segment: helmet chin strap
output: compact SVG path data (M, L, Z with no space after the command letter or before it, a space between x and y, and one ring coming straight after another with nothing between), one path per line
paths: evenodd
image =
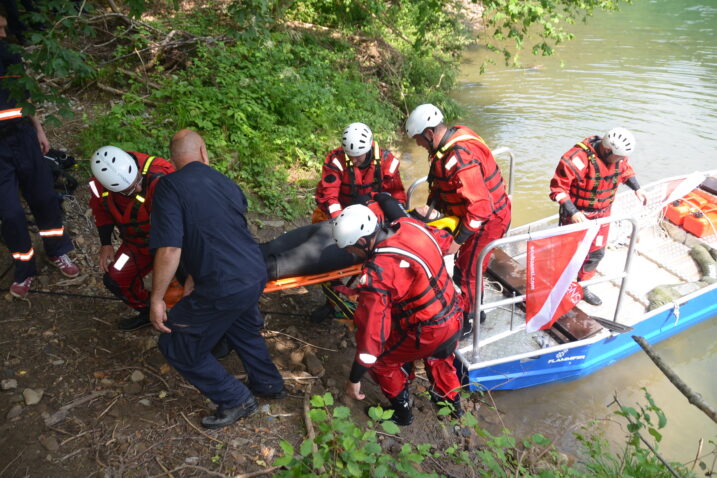
M377 230L373 233L369 235L361 237L357 243L352 246L358 249L365 253L367 257L368 257L373 249L375 244L378 241L373 241L374 237L376 239L381 229L377 224ZM365 241L361 241L362 238Z
M438 149L434 147L433 140L428 138L426 134L426 131L430 129L435 135L435 130L432 128L426 128L420 135L426 142L427 143L429 147L429 151L430 155L432 155L436 153Z

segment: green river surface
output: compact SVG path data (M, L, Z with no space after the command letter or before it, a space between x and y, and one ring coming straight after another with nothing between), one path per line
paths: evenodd
M642 185L664 177L717 167L717 0L637 0L616 13L597 12L587 23L572 26L576 38L558 47L553 57L533 57L529 52L520 55L525 68L504 67L500 59L481 76L478 68L489 53L478 46L466 52L454 97L466 113L455 122L470 126L494 148L502 146L512 149L516 157L513 225L520 225L558 212L548 197L548 184L560 156L579 140L620 125L635 132L638 147L630 160ZM607 408L616 392L623 405L645 404L641 387L646 387L669 418L660 449L669 459L684 462L694 459L700 437L705 439L704 452L713 448L706 440L717 440L717 425L695 407L664 377L642 351L592 375L576 381L521 390L494 393L506 425L518 435L542 432L567 451L576 451L577 445L572 433L583 421L609 416L615 407ZM655 349L692 389L700 393L714 409L717 405L717 317L657 345ZM427 174L426 152L407 140L401 145L404 183ZM605 425L608 437L619 440L625 433L616 425ZM499 158L499 163L507 175L507 162Z

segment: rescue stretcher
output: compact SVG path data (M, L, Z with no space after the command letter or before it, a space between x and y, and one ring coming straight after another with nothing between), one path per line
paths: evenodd
M350 266L335 270L316 274L286 277L268 281L263 292L267 293L290 289L303 286L326 282L352 276L359 274L364 264L359 263ZM459 220L456 216L446 216L430 222L428 224L439 228L454 231L458 228Z
M362 262L334 270L312 274L298 275L277 278L267 282L264 289L264 293L268 293L316 284L326 283L335 280L358 275L363 267ZM183 297L183 287L175 278L170 285L164 297L165 302L170 308ZM440 228L455 231L459 224L459 219L454 216L445 216L430 222L427 224Z

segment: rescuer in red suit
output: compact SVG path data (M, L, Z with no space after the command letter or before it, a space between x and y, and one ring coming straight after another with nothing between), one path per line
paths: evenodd
M342 137L342 146L331 151L325 158L322 169L321 178L317 186L315 198L318 208L326 215L322 219L335 218L343 208L356 203L358 198L376 193L387 192L404 206L406 202L406 194L400 175L400 161L389 151L382 148L374 141L371 130L364 123L352 123L344 131Z
M361 400L366 397L361 393L361 378L368 371L389 400L394 413L392 420L400 425L409 425L413 420L409 398L409 380L412 376L412 362L419 359L424 361L427 373L432 384L431 395L435 402L445 401L453 404L455 416L461 414L459 390L460 384L453 364L455 351L461 332L462 313L459 299L443 260L443 256L453 241L450 233L428 226L411 217L402 217L382 228L376 216L367 206L353 205L344 209L334 222L332 233L337 245L366 260L356 287L358 304L354 317L356 328L356 352L348 383L345 390L350 397Z
M99 263L105 287L137 312L137 316L123 319L118 323L121 330L131 330L150 325L149 318L149 291L144 287L143 279L153 268L153 258L148 249L150 225L150 216L155 188L161 177L174 171L174 167L165 159L141 153L127 152L113 146L104 146L96 151L91 158L91 167L94 177L89 184L91 191L90 204L98 231L101 244L99 255ZM115 252L112 242L112 234L116 226L123 241Z
M460 220L460 227L455 231L454 242L448 253L457 253L455 261L454 280L461 289L465 313L464 333L470 332L475 313L475 296L477 285L477 261L482 250L488 243L503 236L508 229L511 221L511 202L507 194L503 178L490 150L482 138L465 126L446 127L443 115L437 107L431 104L424 104L415 108L406 120L406 132L417 144L428 151L430 164L428 179L429 187L428 205L416 208L417 213L430 220L434 219L435 211L451 216L457 216ZM489 255L481 266L484 274L490 258ZM486 320L482 312L480 321Z
M317 185L315 197L317 206L312 219L314 223L336 217L347 206L359 203L363 197L371 197L379 193L387 193L404 206L406 202L406 194L400 175L400 161L389 151L379 147L378 143L374 141L372 132L368 126L362 123L352 123L346 127L342 134L342 146L331 151L326 157L323 164L320 181ZM331 283L326 283L321 286L328 298L325 304L312 312L311 316L314 321L321 321L333 315Z
M586 138L574 146L561 157L550 183L550 198L560 204L560 225L578 223L609 216L618 186L624 183L633 190L641 204L645 205L647 200L628 161L628 156L634 152L636 142L632 133L626 129L617 127L609 131L602 137L597 135ZM603 224L589 249L588 255L578 274L578 281L587 280L595 276L598 264L604 256L609 230L609 224ZM592 305L602 305L602 300L594 293L583 286L583 300Z

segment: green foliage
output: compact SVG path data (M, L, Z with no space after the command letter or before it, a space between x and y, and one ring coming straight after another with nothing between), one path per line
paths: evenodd
M299 38L278 32L267 36L255 37L213 46L200 46L190 65L183 71L157 79L161 86L146 98L140 96L144 85L137 82L123 100L95 121L82 135L82 152L87 155L100 144L110 144L154 154L165 154L171 134L181 128L194 128L204 136L217 168L246 185L259 196L266 211L285 216L307 211L307 201L287 201L297 196L288 187L288 171L295 166L317 170L326 153L337 146L340 131L348 122L360 120L370 123L378 139L391 136L400 115L395 108L382 102L378 88L368 87L352 60L352 50L341 40L319 45L315 37L307 34Z
M370 418L365 427L359 427L352 419L349 408L342 406L335 406L332 394L327 393L322 396L318 395L312 397L311 404L310 417L316 429L316 437L312 440L308 438L302 442L297 450L289 443L283 440L280 444L283 454L274 461L274 465L286 468L274 476L294 477L311 476L351 477L369 476L384 477L409 476L438 476L434 473L428 474L420 472L416 465L420 465L427 457L431 456L429 447L404 444L395 456L384 453L379 440L379 432L392 435L400 433L399 427L389 420L393 413L377 407L369 409Z
M538 433L519 442L506 429L499 435L494 436L479 427L476 418L467 412L460 420L446 418L454 409L446 403L437 413L442 419L442 423L463 435L470 431L482 439L482 445L472 448L464 447L457 438L456 443L443 449L428 443L421 444L401 443L400 428L389 420L394 411L373 407L369 409L369 421L363 426L357 425L352 419L350 411L346 406L334 406L333 396L328 393L322 396L313 396L311 402L310 417L317 430L314 440L307 438L296 448L286 441L281 442L282 456L278 457L273 464L285 468L276 476L293 477L326 476L352 477L357 476L388 477L404 476L417 477L434 477L446 472L446 465L455 464L467 475L487 477L513 476L532 477L570 477L579 476L576 471L557 465L538 467L523 458L530 450L553 459L555 453L549 440ZM382 446L382 438L387 437L398 444L387 447Z
M310 415L316 430L316 438L303 440L297 448L284 440L280 444L283 454L275 460L274 465L284 467L276 476L293 477L325 476L348 477L361 476L384 477L407 476L419 477L442 476L451 464L457 466L462 475L488 478L517 476L530 478L605 477L669 477L673 476L649 448L643 448L637 434L645 430L653 442L651 446L656 450L662 436L659 431L667 424L666 416L645 390L647 406L622 407L615 413L631 423L623 454L613 454L603 434L592 427L586 427L583 433L575 434L587 453L579 468L568 466L548 438L539 433L517 440L508 429L494 435L481 428L475 418L468 412L459 420L447 418L454 411L449 403L444 403L437 413L443 425L456 431L458 436L475 436L476 440L464 442L458 438L453 443L441 449L432 444L401 443L400 428L388 420L394 412L375 407L369 409L369 421L361 427L354 422L348 407L335 405L331 393L312 397ZM681 465L672 463L673 470L681 476L694 476ZM382 446L382 438L396 441L398 445Z
M674 477L672 473L660 460L656 455L659 451L659 443L662 438L661 430L667 425L667 419L663 411L657 406L649 392L643 388L647 402L647 406L637 405L637 407L621 406L615 414L624 418L627 422L628 435L623 449L614 455L611 451L611 446L594 422L583 428L585 433L577 433L576 437L589 457L584 465L593 476L606 477ZM679 463L670 463L671 467L681 476L695 476ZM643 440L647 440L648 445Z
M595 9L613 11L618 10L621 0L496 0L482 0L485 10L483 16L486 26L485 43L486 47L502 54L506 63L518 63L518 52L524 48L526 41L534 41L530 48L533 55L548 56L554 54L554 46L574 38L572 34L566 31L565 27L578 21L586 22ZM631 3L631 0L622 0L623 3Z
M82 51L67 47L67 40L84 36L90 39L95 32L85 24L78 24L79 15L74 3L54 0L36 3L37 11L27 14L24 19L29 25L44 25L44 31L29 33L24 40L29 47L25 50L13 44L12 49L23 56L24 65L14 65L7 73L22 76L18 80L3 84L29 115L35 115L36 105L47 103L53 105L60 116L71 116L72 112L69 108L69 102L55 88L43 88L37 80L42 77L53 78L73 78L78 81L91 77L94 71L88 59ZM54 112L45 117L50 124L59 124L59 120ZM92 11L92 6L86 6L85 12Z
M56 82L66 89L94 79L105 91L123 90L126 94L94 114L94 119L80 137L80 153L87 155L101 144L115 144L124 148L166 155L169 138L178 128L194 128L204 135L217 168L245 185L254 209L274 215L292 217L306 212L313 206L307 171L318 174L321 158L338 144L339 132L351 121L367 122L383 145L392 141L405 115L419 103L431 102L441 107L449 120L460 112L448 95L455 83L461 52L472 39L460 2L436 0L405 2L330 0L235 0L194 4L172 0L115 0L119 14L96 2L83 2L80 14L75 3L49 0L37 3L42 9L27 19L50 27L27 38L32 47L23 51L29 75L17 83L16 98L29 91L35 105L44 105L49 121L72 113ZM595 8L615 8L620 0L488 0L486 19L495 39L513 39L518 48L536 26L542 27L541 40L533 49L546 55L552 52L550 45L570 38L560 25L589 14ZM508 54L510 47L489 45ZM50 83L39 85L37 78L50 79Z

